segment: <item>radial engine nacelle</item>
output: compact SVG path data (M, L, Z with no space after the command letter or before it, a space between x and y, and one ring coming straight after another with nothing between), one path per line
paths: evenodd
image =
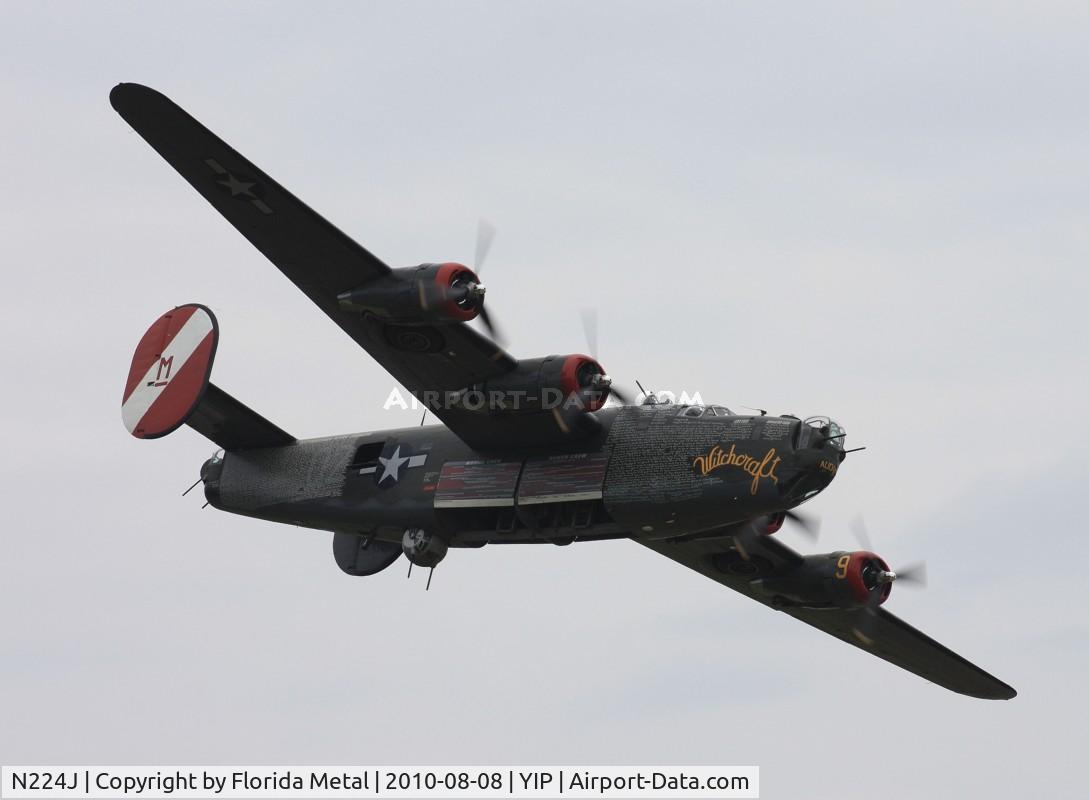
M595 411L601 408L608 399L612 380L594 358L580 354L571 354L521 360L511 372L465 390L460 402L466 409L511 412L557 411L566 415L572 412Z
M370 313L389 321L415 323L447 324L472 320L480 313L483 305L485 289L474 272L463 264L451 263L425 264L414 267L392 269L389 274L337 295L338 303L343 310Z
M849 608L866 606L874 607L888 600L896 575L882 558L870 551L836 552L806 556L793 570L780 576L757 579L753 584L762 591L779 599L782 605L799 605L812 608Z

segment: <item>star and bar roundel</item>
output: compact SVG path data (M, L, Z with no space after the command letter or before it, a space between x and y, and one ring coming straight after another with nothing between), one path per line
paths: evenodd
M407 444L394 442L386 444L381 455L377 459L377 463L360 469L359 474L373 474L376 485L380 488L387 489L396 486L409 469L424 466L429 455L425 452L414 452Z
M160 317L149 328L139 342L133 357L123 397L122 416L126 428L137 438L157 438L172 432L186 420L198 403L208 382L218 339L218 326L212 313L203 305L191 304L178 307Z

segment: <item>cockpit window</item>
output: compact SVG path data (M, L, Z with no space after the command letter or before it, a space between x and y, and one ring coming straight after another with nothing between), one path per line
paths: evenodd
M692 405L688 406L682 406L677 415L692 418L697 418L705 416L710 417L730 417L735 416L729 409L723 406L712 406L708 407L699 405Z

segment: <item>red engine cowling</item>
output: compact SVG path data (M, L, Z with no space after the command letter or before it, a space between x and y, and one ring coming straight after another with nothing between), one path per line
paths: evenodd
M564 357L560 373L561 388L565 397L577 396L584 409L588 411L597 411L607 402L611 382L603 368L596 360L582 354L574 354Z
M395 269L386 275L337 296L341 308L349 311L368 312L391 322L445 324L468 321L478 316L483 305L485 291L474 271L461 264L450 262L438 264L426 264L416 267Z
M608 399L611 381L597 361L585 355L573 354L521 360L516 369L504 375L472 388L464 393L464 406L478 410L532 413L542 411L558 413L563 417L585 411L595 411L601 408Z
M856 604L863 605L874 602L879 605L887 600L891 592L891 582L880 582L879 575L890 572L888 564L879 556L870 551L856 551L841 555L837 561L836 579L845 581ZM878 598L874 598L875 593L881 594Z
M416 278L417 290L420 297L420 305L425 312L433 310L447 320L456 321L469 321L477 316L483 303L484 289L475 273L465 265L449 262L418 270Z

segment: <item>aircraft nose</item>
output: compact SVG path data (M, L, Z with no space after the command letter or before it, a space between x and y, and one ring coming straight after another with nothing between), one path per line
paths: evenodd
M839 450L825 447L807 447L795 451L796 466L808 477L826 485L837 475L839 465L843 458L843 452Z
M790 459L790 466L794 468L794 478L786 482L782 488L793 502L803 502L821 492L832 482L838 472L839 466L845 456L843 445L845 434L842 428L824 416L806 419Z

